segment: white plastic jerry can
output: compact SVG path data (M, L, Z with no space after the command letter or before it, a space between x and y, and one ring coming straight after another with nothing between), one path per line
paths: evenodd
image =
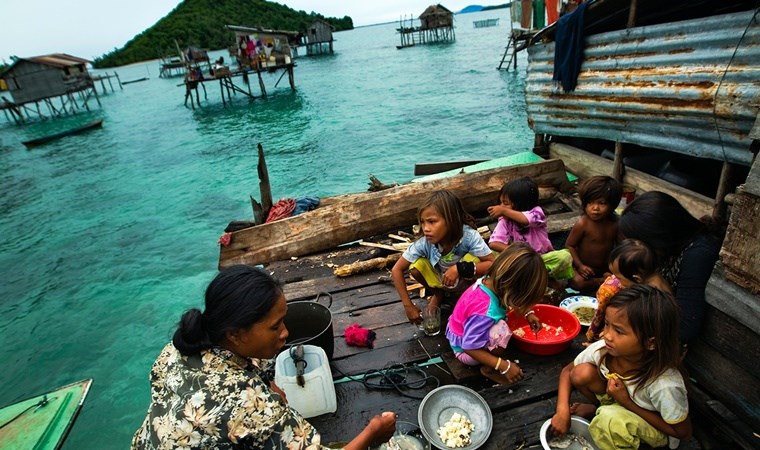
M307 365L303 370L303 387L298 382L296 362L291 355L290 349L283 351L277 356L275 364L275 383L286 393L288 404L306 418L314 417L322 414L335 412L337 408L336 395L328 359L326 353L321 347L312 345L303 345L304 354L303 358Z

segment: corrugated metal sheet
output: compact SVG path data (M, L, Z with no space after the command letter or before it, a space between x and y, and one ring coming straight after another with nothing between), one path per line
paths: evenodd
M752 159L749 134L760 107L760 17L751 11L603 33L587 37L584 60L575 92L564 93L553 81L554 42L530 46L526 96L529 123L535 132L553 135L604 139L674 151L679 153L749 165Z

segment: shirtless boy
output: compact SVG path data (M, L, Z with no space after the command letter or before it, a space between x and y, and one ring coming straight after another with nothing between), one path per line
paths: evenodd
M604 279L609 265L609 255L619 239L618 232L618 218L614 211L621 199L622 191L620 184L614 179L608 176L594 176L584 181L579 188L579 193L583 209L583 213L571 230L566 243L566 247L572 255L575 275L568 285L572 288L582 292L595 292Z

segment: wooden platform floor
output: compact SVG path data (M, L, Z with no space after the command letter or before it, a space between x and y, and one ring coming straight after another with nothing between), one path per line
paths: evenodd
M267 270L283 282L285 295L289 301L314 299L319 292L331 292L335 350L331 365L337 396L338 408L336 413L322 415L308 420L320 431L324 444L345 442L360 432L370 418L383 411L395 411L401 420L417 423L417 412L422 398L437 386L456 383L473 388L482 395L492 409L494 428L483 449L513 449L540 448L539 430L544 421L551 417L555 407L559 371L583 349L578 339L566 352L553 356L535 356L509 349L509 357L520 361L526 378L511 386L498 386L475 371L457 363L450 367L446 362L454 359L443 332L436 337L426 337L414 326L408 323L387 269L341 278L335 277L332 272L335 266L379 256L380 250L359 246L350 246L339 250L267 265ZM339 380L347 376L360 380L368 373L374 374L397 364L408 368L407 381L419 381L423 373L430 377L420 388L396 390L388 384L382 388L368 388L362 382ZM347 346L343 336L345 329L353 323L375 331L378 335L373 349ZM682 444L680 448L702 448L695 439ZM370 381L376 384L381 378L371 376ZM431 364L441 358L443 362Z

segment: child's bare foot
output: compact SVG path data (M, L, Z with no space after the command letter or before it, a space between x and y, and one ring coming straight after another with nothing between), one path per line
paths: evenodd
M570 413L587 419L592 419L595 415L597 407L595 405L587 403L574 403L570 405Z
M484 366L480 366L480 373L484 376L497 383L503 385L512 384L508 380L506 376L502 374L490 367Z

